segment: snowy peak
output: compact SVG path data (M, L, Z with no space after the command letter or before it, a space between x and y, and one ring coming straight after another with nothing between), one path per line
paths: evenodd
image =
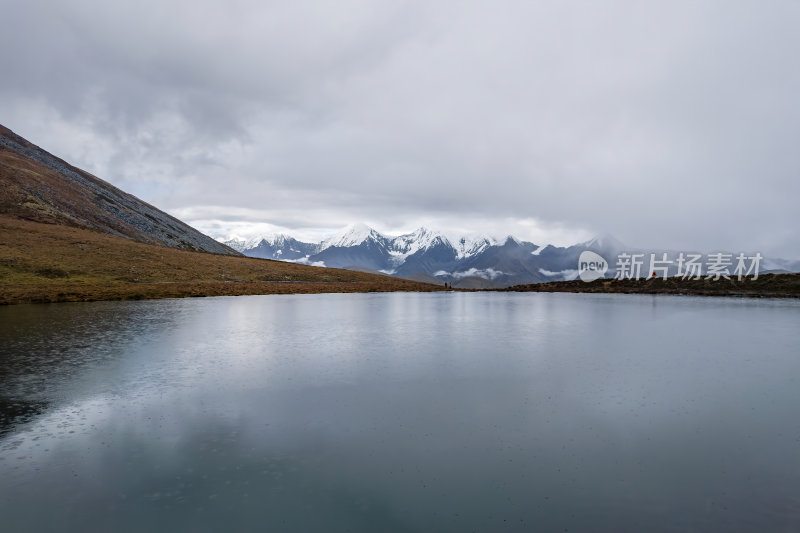
M587 248L599 250L624 250L627 246L610 234L601 234L586 242L581 245Z
M447 238L439 232L432 231L424 227L421 227L411 233L398 236L391 240L391 245L392 251L406 255L411 255L420 250L424 250L432 247L438 244L442 244L452 246Z
M363 223L352 224L347 226L337 233L325 240L321 244L321 249L325 249L331 247L340 247L344 248L348 247L357 246L368 240L372 240L380 242L387 240L380 233Z
M263 239L261 237L253 239L241 239L235 238L222 242L227 246L239 252L243 252L257 247L261 243Z
M412 233L401 235L388 240L388 251L392 267L398 267L406 262L407 258L411 256L423 254L438 247L443 247L452 253L453 247L449 240L440 232L432 231L424 227L420 227Z
M281 233L272 233L274 234L269 234L263 237L262 241L274 246L278 246L286 244L288 242L295 240L291 237Z

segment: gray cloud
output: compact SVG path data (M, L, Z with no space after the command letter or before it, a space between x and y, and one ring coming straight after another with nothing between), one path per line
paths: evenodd
M565 241L607 231L632 244L684 248L757 250L799 258L798 225L800 110L798 3L692 2L436 2L112 2L2 2L0 121L38 144L217 235L275 226L312 234L363 219L386 231L406 229L423 222L456 229L513 233L536 241Z

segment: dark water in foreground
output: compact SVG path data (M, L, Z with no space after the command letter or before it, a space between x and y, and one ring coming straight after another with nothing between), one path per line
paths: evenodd
M5 307L0 315L0 531L148 531L405 532L600 531L607 532L714 531L800 531L800 302L676 297L558 294L390 294L274 296Z

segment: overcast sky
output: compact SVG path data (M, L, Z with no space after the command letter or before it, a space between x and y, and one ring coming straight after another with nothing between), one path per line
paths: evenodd
M350 222L363 221L385 232L398 233L423 224L448 231L514 235L538 243L568 244L606 232L631 245L683 249L757 251L800 259L800 1L670 1L430 2L330 1L76 1L0 0L0 122L46 149L218 237L282 230L314 240Z

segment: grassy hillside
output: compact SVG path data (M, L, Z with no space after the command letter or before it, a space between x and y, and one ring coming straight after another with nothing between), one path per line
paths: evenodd
M685 280L673 277L668 279L656 278L649 280L613 280L601 279L588 283L579 280L515 286L504 290L518 292L578 292L644 294L670 294L716 296L773 297L800 297L800 274L762 274L755 280L747 278L740 281L734 278L714 281L705 279L695 280Z
M194 252L139 242L91 230L56 224L48 224L24 220L8 215L0 215L0 304L35 302L53 302L225 295L331 292L420 291L439 290L436 286L412 281L345 270L320 268L268 260Z

